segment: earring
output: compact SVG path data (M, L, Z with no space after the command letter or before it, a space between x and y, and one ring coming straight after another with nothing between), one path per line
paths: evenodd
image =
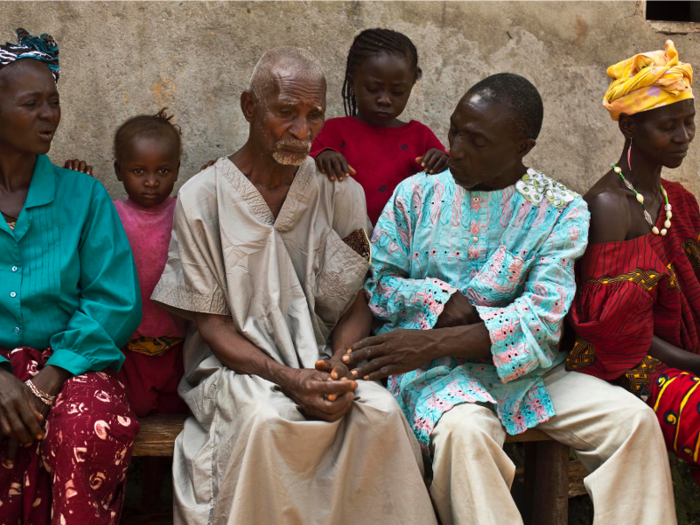
M634 139L630 138L630 143L628 149L627 159L628 161L628 167L631 173L631 149L633 140Z

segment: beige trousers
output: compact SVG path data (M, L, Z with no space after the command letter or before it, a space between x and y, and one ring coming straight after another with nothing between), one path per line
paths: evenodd
M620 387L611 385L594 377L574 372L566 372L563 363L546 375L544 381L557 415L538 427L556 440L573 448L589 473L583 482L594 503L594 525L676 525L676 518L672 482L663 437L653 410L640 400ZM507 525L524 523L509 492L515 473L515 466L502 449L507 434L491 408L475 404L461 404L444 414L433 431L431 443L434 455L431 494L443 525Z

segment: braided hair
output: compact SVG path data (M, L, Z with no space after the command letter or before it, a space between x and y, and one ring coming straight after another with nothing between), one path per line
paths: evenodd
M114 155L115 159L119 159L125 145L133 138L139 136L148 136L148 137L168 135L176 143L179 158L182 152L182 146L181 131L179 126L171 122L173 115L167 115L168 108L164 107L155 115L141 115L130 118L119 127L116 133L114 141Z
M345 76L342 92L345 112L346 116L357 116L357 101L350 83L350 79L359 65L367 59L384 53L388 53L407 58L415 74L415 81L420 79L422 72L418 64L418 56L416 48L412 41L404 34L389 29L376 28L365 30L356 36L348 54Z

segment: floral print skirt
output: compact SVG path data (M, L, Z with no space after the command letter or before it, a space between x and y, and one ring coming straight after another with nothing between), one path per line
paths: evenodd
M123 385L116 378L114 372L107 370L73 377L66 381L46 419L44 439L26 448L19 446L13 466L7 462L5 445L0 446L0 524L62 525L81 524L99 525L118 524L125 493L125 478L135 438L140 428L135 416L128 403ZM0 354L11 362L14 375L23 381L37 374L45 365L52 353L50 349L44 351L28 348L18 348L11 351L0 349Z

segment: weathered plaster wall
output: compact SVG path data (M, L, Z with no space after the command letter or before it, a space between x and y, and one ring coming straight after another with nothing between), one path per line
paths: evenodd
M329 79L328 118L342 115L341 87L346 55L354 35L364 28L382 26L405 32L417 45L424 76L415 89L405 116L425 122L445 141L449 116L461 94L473 83L492 73L508 71L526 75L541 91L545 104L545 126L529 163L580 191L585 191L621 153L622 138L600 103L608 83L605 67L636 52L660 49L668 36L656 32L643 20L641 2L96 2L23 2L0 2L0 38L7 41L15 27L53 34L60 44L64 75L60 83L64 116L51 155L55 163L74 155L93 161L96 172L116 198L124 195L112 172L111 144L115 128L125 119L141 112L154 113L164 105L171 107L183 131L185 148L180 183L190 177L204 161L233 151L243 143L248 131L238 108L239 95L245 87L255 63L264 51L283 44L306 47L321 60ZM700 146L695 146L681 168L667 175L700 195ZM700 35L674 35L682 59L700 68Z

